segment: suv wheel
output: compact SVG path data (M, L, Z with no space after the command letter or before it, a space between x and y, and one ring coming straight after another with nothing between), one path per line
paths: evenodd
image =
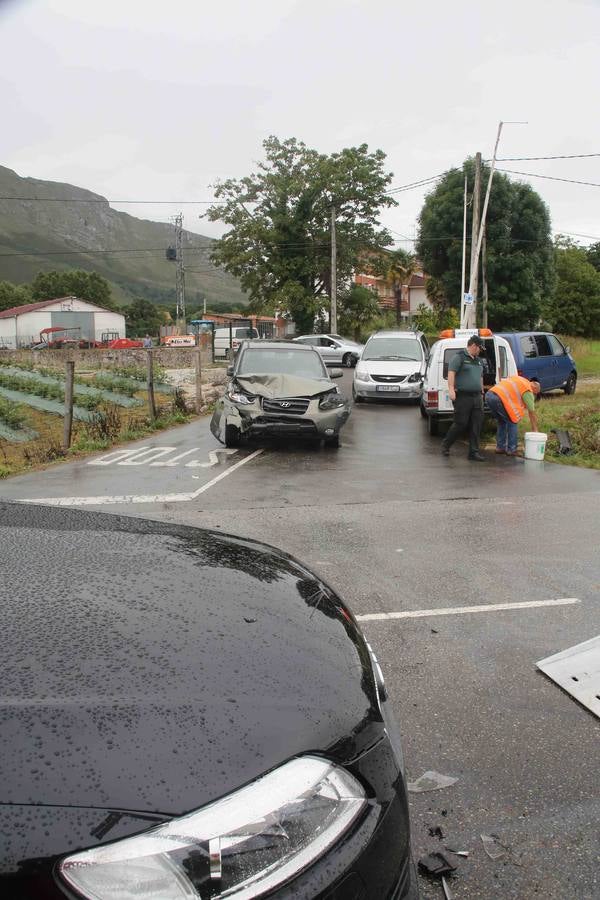
M439 433L439 423L436 417L430 414L427 418L427 426L429 435L433 436L437 436Z
M335 436L324 439L324 446L327 448L340 448L340 440L339 435L335 435Z
M239 447L241 438L240 431L236 426L232 425L226 425L225 434L225 446L228 448L235 448Z
M575 372L571 372L565 384L564 389L565 394L569 395L574 394L576 390L577 380L577 376Z

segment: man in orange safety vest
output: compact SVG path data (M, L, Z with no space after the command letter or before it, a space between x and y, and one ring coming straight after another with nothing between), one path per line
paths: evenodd
M535 410L535 397L540 391L540 386L538 382L531 382L527 379L519 375L505 378L489 389L486 396L486 403L492 415L498 422L496 445L496 453L512 456L516 454L518 439L518 423L528 411L531 426L533 431L538 431L538 422Z

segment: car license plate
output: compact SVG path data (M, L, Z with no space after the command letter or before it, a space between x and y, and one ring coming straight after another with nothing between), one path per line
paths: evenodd
M386 385L378 385L376 388L377 391L390 392L397 392L400 390L399 385L395 384L388 384Z

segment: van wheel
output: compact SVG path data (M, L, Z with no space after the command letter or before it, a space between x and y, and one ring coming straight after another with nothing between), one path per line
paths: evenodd
M427 414L424 406L422 402L422 400L419 405L421 417L423 418L427 418Z
M569 376L565 385L564 390L565 394L570 395L574 394L576 390L577 380L577 376L575 372L572 372Z
M432 436L437 436L439 433L439 423L436 417L429 415L427 421L428 434Z
M347 368L352 368L353 364L353 357L351 353L346 353L343 357L342 361L342 365Z
M241 438L240 431L236 426L232 425L226 425L225 434L225 446L228 448L235 448L239 447Z

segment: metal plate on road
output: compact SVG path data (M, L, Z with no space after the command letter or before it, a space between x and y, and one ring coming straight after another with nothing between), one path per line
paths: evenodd
M400 389L398 385L378 385L376 388L377 391L388 392L398 392Z
M599 636L539 661L536 665L539 669L580 703L600 718L600 634Z

